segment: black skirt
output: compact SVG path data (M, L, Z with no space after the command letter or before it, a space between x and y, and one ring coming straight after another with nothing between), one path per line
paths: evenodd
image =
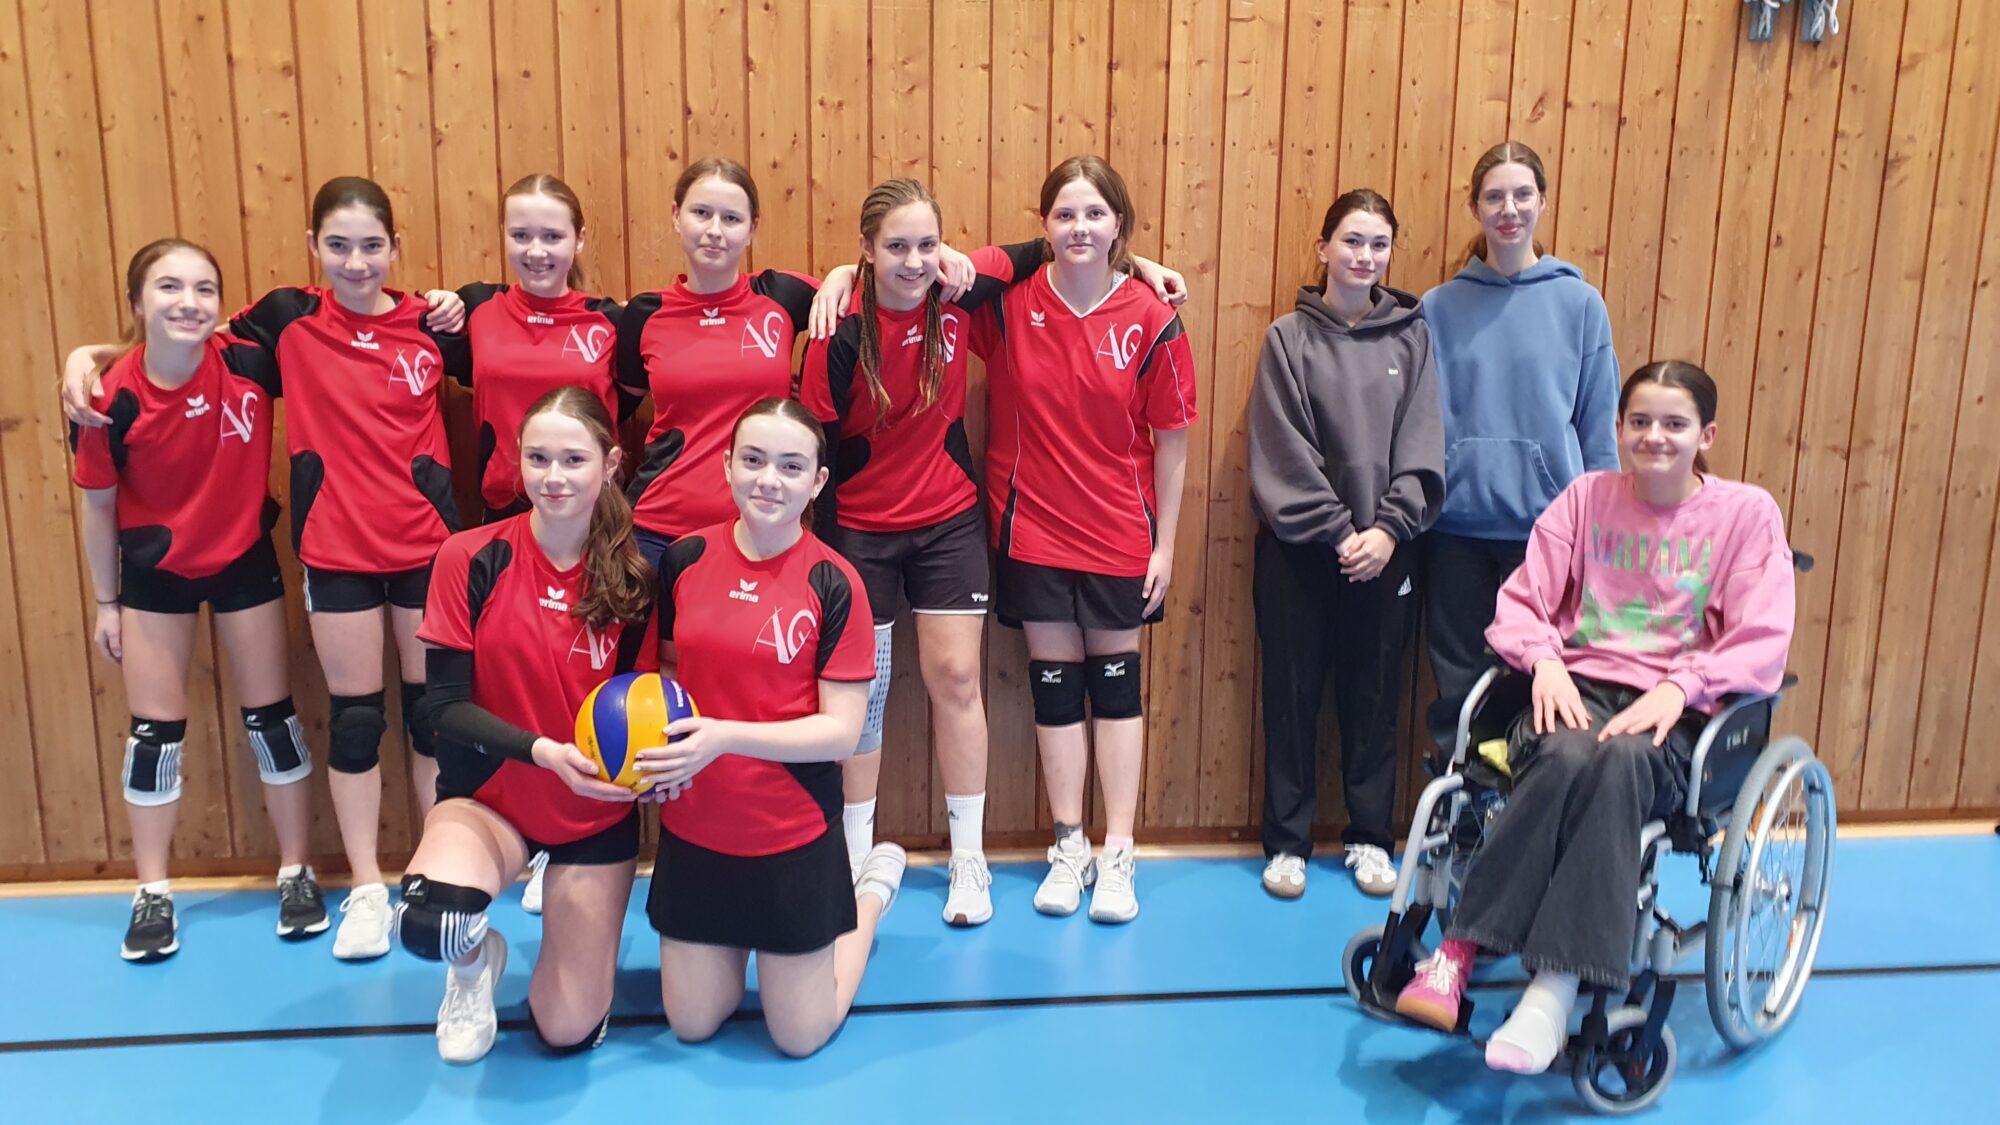
M763 856L738 856L712 851L682 839L662 828L647 909L653 926L664 938L780 954L802 954L820 950L857 926L855 898L842 834L829 829L816 840L789 851Z

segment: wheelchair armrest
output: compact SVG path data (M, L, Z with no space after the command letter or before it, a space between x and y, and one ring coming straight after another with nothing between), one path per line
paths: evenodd
M1462 705L1458 722L1454 764L1461 768L1480 744L1490 739L1506 737L1514 719L1529 708L1532 702L1533 678L1502 663L1491 667L1480 677Z
M1796 684L1796 677L1787 673L1780 691L1768 694L1746 693L1726 696L1703 728L1692 755L1685 814L1693 819L1710 814L1733 801L1756 758L1768 742L1772 716L1783 691Z

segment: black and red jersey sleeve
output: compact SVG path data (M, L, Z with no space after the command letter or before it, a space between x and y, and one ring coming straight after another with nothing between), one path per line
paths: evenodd
M455 357L443 342L438 342L439 352L447 373L464 387L472 387L475 378L474 365L476 354L471 327L471 315L482 305L506 292L508 288L506 284L475 282L459 287L456 292L465 307L466 323L464 344L452 347L462 347L463 357ZM431 333L433 340L450 339ZM462 363L455 368L454 359L462 359Z
M229 371L254 383L272 397L281 397L282 383L275 355L271 350L252 341L235 337L233 333L224 332L218 334L221 358Z
M1190 425L1197 419L1194 357L1180 318L1176 314L1158 336L1140 368L1139 380L1146 385L1144 411L1146 423L1156 430L1182 429Z
M648 320L661 309L662 295L657 290L636 295L622 307L616 320L617 354L614 377L622 393L642 398L651 390L641 345L643 333Z
M954 303L970 311L975 311L998 300L1008 287L1026 280L1047 260L1047 244L1044 239L1026 242L984 247L969 254L978 275L972 287Z
M807 331L813 301L819 288L819 282L810 276L768 268L755 276L750 281L752 291L767 297L782 307L790 318L794 333Z
M121 389L112 394L95 396L92 401L93 408L110 417L109 425L82 428L72 423L70 430L70 443L75 456L73 481L79 488L97 490L115 487L119 482L119 472L125 463L125 438L139 414L140 404L137 397L128 389Z
M812 566L807 579L821 607L815 667L820 679L844 682L868 682L874 678L874 644L871 611L865 591L849 568L840 563L823 559Z
M449 333L440 332L430 327L427 315L419 321L423 333L437 350L443 370L447 375L462 386L471 387L473 380L473 359L470 335L464 331Z
M474 647L470 589L472 555L470 542L463 535L455 535L439 547L432 568L424 615L418 633L419 638L442 647L471 652Z
M278 339L292 323L317 311L322 301L321 295L309 290L290 287L280 287L270 291L257 301L236 314L227 327L231 334L261 346L274 357L278 354Z
M673 643L676 618L675 591L681 577L701 559L708 545L704 535L694 534L679 539L670 544L662 556L658 568L655 608L655 634L662 644Z
M456 291L464 305L468 316L481 305L507 291L507 284L480 282L474 282L460 287Z

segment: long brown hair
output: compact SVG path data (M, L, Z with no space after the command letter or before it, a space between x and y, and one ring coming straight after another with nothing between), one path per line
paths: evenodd
M1039 197L1039 216L1046 219L1062 189L1073 181L1081 179L1090 184L1104 199L1120 220L1119 232L1112 244L1108 257L1113 270L1130 274L1134 267L1128 248L1130 236L1136 224L1136 218L1129 191L1119 173L1101 157L1093 154L1069 157L1056 166L1043 181Z
M507 200L519 196L545 196L564 204L570 213L574 233L580 238L586 224L578 195L562 180L550 173L533 173L519 179L504 192L501 202L503 228L505 223L505 204ZM585 274L580 260L574 257L565 282L570 288L580 290L585 287Z
M1399 222L1388 200L1374 189L1363 188L1347 192L1337 197L1326 213L1319 237L1321 244L1330 241L1342 221L1349 215L1357 212L1375 215L1383 219L1391 228L1392 241L1400 232ZM1318 283L1323 291L1329 282L1326 262L1320 262Z
M654 599L654 574L636 545L631 505L607 472L591 514L583 554L587 580L583 598L572 607L570 614L601 630L616 620L632 624L643 621ZM553 413L581 422L607 461L618 442L612 420L600 398L585 389L570 384L545 393L528 408L520 430L542 413Z
M1495 168L1504 164L1521 164L1531 171L1539 194L1547 195L1547 177L1542 159L1533 149L1523 143L1509 140L1488 149L1474 165L1468 191L1468 200L1476 215L1478 211L1478 198L1488 174ZM1469 242L1466 253L1465 264L1485 259L1489 250L1483 230ZM1532 240L1532 248L1538 256L1546 252L1540 240Z
M886 418L892 403L880 377L881 351L875 265L865 257L858 264L861 304L859 362L876 408L878 425ZM883 222L890 213L906 205L928 204L942 231L941 211L935 199L919 181L909 178L896 178L877 185L864 200L860 214L860 233L872 251ZM941 325L941 295L935 285L926 293L921 377L918 411L928 409L938 400L945 373L944 343Z
M1667 360L1646 364L1629 376L1623 385L1618 404L1618 415L1622 422L1631 396L1637 387L1649 384L1684 391L1694 401L1700 424L1704 429L1716 421L1719 392L1711 376L1699 366L1687 361ZM1693 467L1699 472L1708 472L1708 465L1704 455L1697 451Z
M815 454L815 469L828 466L828 447L824 428L817 418L795 398L773 396L760 400L744 410L731 426L731 456L743 424L751 418L761 416L773 416L793 422L805 428L813 438ZM815 505L809 501L801 515L801 525L808 529L812 528Z
M218 302L224 294L221 271L213 254L203 246L177 238L162 238L149 243L139 249L130 260L126 273L126 298L131 317L119 342L124 352L129 352L145 342L145 325L137 307L151 269L168 254L178 251L188 251L200 255L215 272Z

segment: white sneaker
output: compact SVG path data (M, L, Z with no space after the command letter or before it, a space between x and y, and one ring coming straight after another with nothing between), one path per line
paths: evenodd
M985 857L979 852L961 851L952 853L949 865L949 893L943 912L943 920L954 927L973 927L987 922L993 916L990 890L991 876Z
M1127 923L1136 918L1139 912L1135 883L1135 859L1131 850L1101 852L1096 863L1096 884L1093 890L1089 916L1094 923Z
M489 931L484 939L484 966L479 976L473 982L463 982L458 974L447 967L447 988L438 1015L436 1034L440 1058L447 1062L466 1063L478 1061L490 1051L497 1033L496 990L505 968L508 950L504 938L496 931Z
M902 847L893 843L885 842L874 845L861 861L855 886L856 899L865 894L875 894L882 902L882 914L886 915L894 902L906 869L907 855Z
M1384 848L1370 845L1348 845L1345 850L1345 866L1353 872L1356 884L1364 894L1377 897L1388 896L1395 890L1399 874Z
M1071 915L1078 909L1083 889L1091 885L1096 877L1095 866L1091 860L1087 838L1080 832L1063 838L1049 848L1047 855L1051 867L1032 898L1035 909L1041 913L1057 916Z
M1306 882L1306 862L1303 857L1281 853L1269 859L1263 872L1262 881L1264 888L1273 896L1285 899L1296 899L1303 894Z
M538 851L529 860L530 878L523 892L522 907L526 913L537 915L541 914L543 905L544 877L549 861L549 854L544 851Z
M343 918L338 928L332 954L341 960L367 960L385 955L390 949L390 931L393 917L386 885L375 883L352 888L340 908Z

